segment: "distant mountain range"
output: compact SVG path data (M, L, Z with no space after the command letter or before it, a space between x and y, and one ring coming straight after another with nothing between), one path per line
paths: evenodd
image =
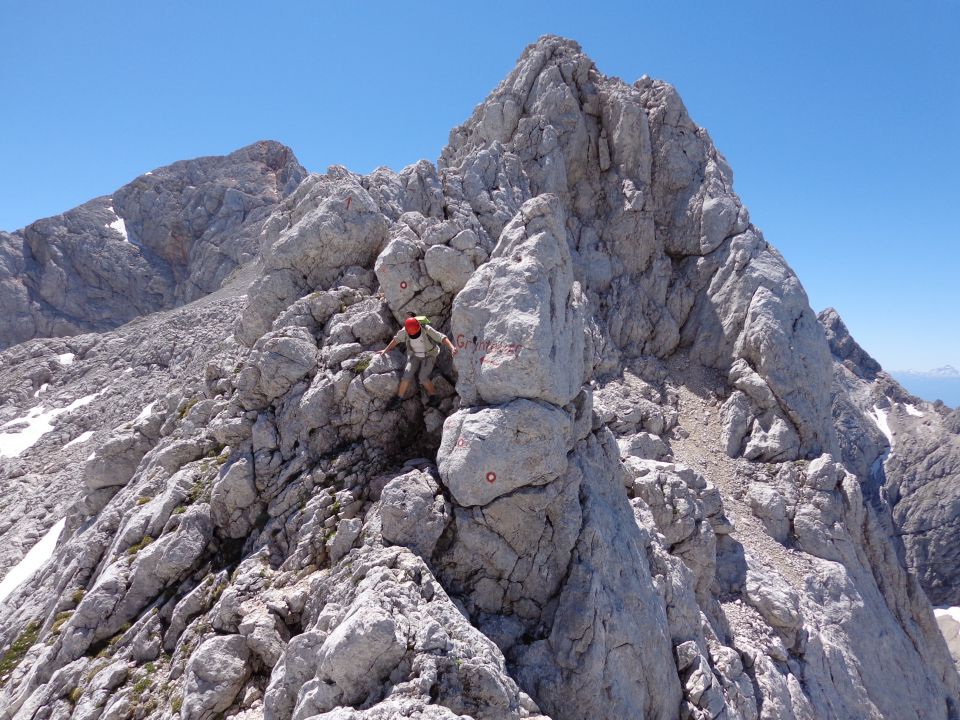
M941 367L926 371L914 370L902 370L892 371L893 376L902 375L935 378L960 378L960 371L950 365L946 365Z
M946 365L929 371L905 370L893 371L889 373L911 393L923 399L930 401L940 400L952 408L960 407L960 371L950 365Z

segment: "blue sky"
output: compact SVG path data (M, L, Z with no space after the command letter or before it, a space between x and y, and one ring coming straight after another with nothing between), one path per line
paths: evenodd
M336 162L363 173L383 164L397 169L421 158L436 159L452 126L459 124L512 67L524 46L546 32L576 38L604 73L632 81L645 73L676 85L696 122L707 128L735 171L735 187L758 225L801 277L815 310L836 306L858 340L889 369L960 365L960 231L957 224L960 192L960 52L960 0L901 2L576 2L471 4L396 2L65 2L0 0L0 229L11 230L111 191L146 171L182 158L224 153L266 137L289 144L307 169L319 171Z

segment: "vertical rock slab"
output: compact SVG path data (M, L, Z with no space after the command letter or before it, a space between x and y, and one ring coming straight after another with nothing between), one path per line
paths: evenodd
M624 495L617 445L612 435L607 433L585 439L571 456L585 479L580 484L584 523L573 552L566 581L558 594L556 613L547 636L518 651L520 683L531 692L546 713L567 720L588 720L596 717L662 719L676 718L682 695L673 656L665 611L650 574L644 541Z
M452 333L460 351L456 358L458 377L457 389L465 404L498 404L517 398L540 399L560 406L568 404L580 389L585 377L583 302L579 287L574 281L573 268L566 237L564 214L558 198L552 195L541 195L526 202L504 230L490 260L477 271L454 301Z

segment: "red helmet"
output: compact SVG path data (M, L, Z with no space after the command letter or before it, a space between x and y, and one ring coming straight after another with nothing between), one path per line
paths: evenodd
M414 335L418 334L421 330L421 326L418 320L414 317L410 317L405 320L404 325L405 330L408 335Z

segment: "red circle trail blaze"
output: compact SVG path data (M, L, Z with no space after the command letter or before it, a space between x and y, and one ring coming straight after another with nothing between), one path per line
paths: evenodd
M488 483L494 483L496 480L496 473L494 472L488 472L486 475L486 479Z
M465 438L461 436L462 437L459 437L456 443L456 446L461 448L466 446L466 442Z
M401 289L405 289L407 288L407 284L406 281L401 281L400 283L400 287Z
M346 208L349 211L352 200L352 196L347 197Z

